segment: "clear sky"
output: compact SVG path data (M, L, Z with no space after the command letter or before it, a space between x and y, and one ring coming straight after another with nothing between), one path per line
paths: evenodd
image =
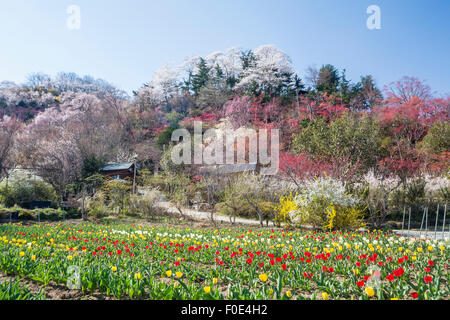
M31 72L42 72L54 75L60 71L75 72L81 75L87 74L104 79L129 92L150 80L154 71L164 64L178 64L190 55L206 55L214 51L237 47L252 49L264 44L274 44L290 56L298 73L303 77L308 66L330 63L341 69L346 68L348 78L355 81L363 74L372 74L380 87L405 75L415 76L426 81L439 94L450 94L450 1L444 0L208 0L0 0L0 81L7 80L22 84ZM367 7L374 4L381 8L381 30L370 30L366 27ZM67 8L71 5L78 5L81 10L81 29L71 31L67 26Z

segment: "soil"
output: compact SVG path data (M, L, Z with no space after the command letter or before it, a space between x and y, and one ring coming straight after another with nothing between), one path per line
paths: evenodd
M38 293L41 288L45 292L45 296L47 300L114 300L114 298L100 293L86 293L79 290L70 290L65 286L55 283L51 283L46 286L36 281L26 278L14 275L7 275L0 271L0 282L7 282L17 280L19 281L20 285L25 287L34 294Z

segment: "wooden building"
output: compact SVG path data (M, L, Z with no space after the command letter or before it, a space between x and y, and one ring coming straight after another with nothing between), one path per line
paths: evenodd
M133 180L134 176L135 164L131 162L132 163L125 163L109 164L105 166L102 170L102 173L112 178L112 179L121 180L128 179ZM136 170L136 175L138 175L137 168Z

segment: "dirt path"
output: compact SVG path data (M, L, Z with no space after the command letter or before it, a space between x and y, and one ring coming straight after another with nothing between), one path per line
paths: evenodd
M444 232L440 231L434 232L434 230L432 231L429 230L428 232L423 231L411 230L392 230L397 234L407 237L424 238L431 239L444 240L448 240L450 237L450 231L446 231Z
M204 212L192 209L185 208L182 210L183 214L197 219L206 220L210 221L210 212ZM179 212L170 202L166 201L161 201L157 203L159 207L163 208L172 213L179 214ZM236 224L252 225L256 226L260 226L259 221L255 220L246 219L240 218L236 218L235 221ZM215 221L224 222L230 223L230 218L226 216L223 216L215 214L214 219Z

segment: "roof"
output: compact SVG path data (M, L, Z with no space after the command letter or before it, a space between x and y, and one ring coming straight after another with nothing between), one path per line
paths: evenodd
M133 165L133 163L119 163L115 164L109 164L105 166L102 170L103 171L108 171L125 170L129 170Z
M255 171L257 170L257 164L255 163L248 163L244 164L221 165L217 167L215 166L209 166L201 167L200 170L201 173L223 174L227 174L244 172Z

